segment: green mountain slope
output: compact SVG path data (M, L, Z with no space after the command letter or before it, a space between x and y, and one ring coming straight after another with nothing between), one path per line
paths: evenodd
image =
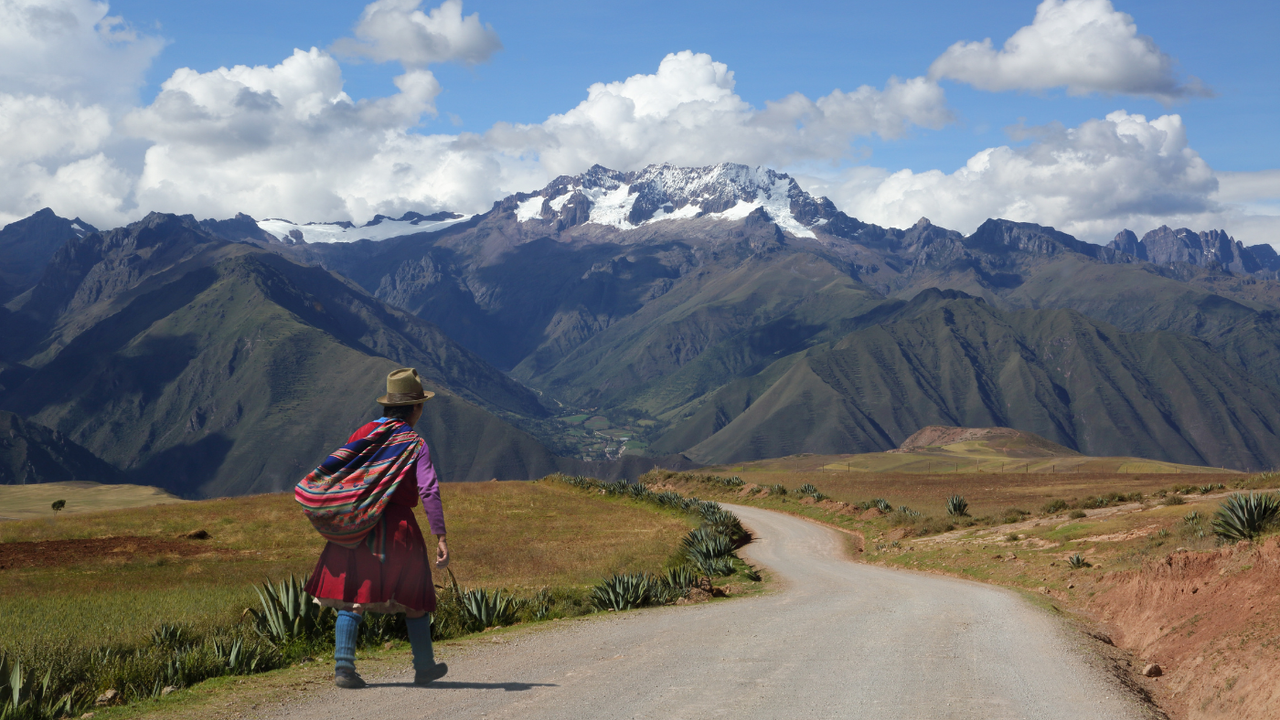
M124 474L64 435L36 423L25 421L14 413L0 410L0 485L60 482L75 480L103 483L123 482Z
M301 266L248 245L231 244L203 233L186 218L155 216L128 228L90 237L64 256L66 267L53 263L27 299L40 305L31 315L49 327L48 339L30 348L29 371L21 383L4 391L5 407L55 428L126 471L133 481L159 486L189 497L272 491L288 488L363 421L375 417L386 372L401 365L416 366L438 396L430 402L422 426L444 478L452 480L535 477L559 469L558 461L533 438L495 416L495 412L537 416L545 413L532 394L424 321L376 301L351 284L319 268ZM122 278L107 271L111 266L128 268Z
M1173 332L1126 333L1070 310L1000 311L977 298L945 299L915 317L856 331L832 344L816 347L795 358L776 379L761 376L752 388L727 388L725 399L711 398L707 412L719 413L719 423L696 416L684 422L713 432L689 450L690 457L703 462L730 462L801 453L872 452L894 448L919 429L928 425L1007 426L1025 430L1089 455L1160 457L1184 463L1246 468L1272 467L1280 460L1276 431L1280 426L1280 395L1223 360L1208 344ZM686 430L682 442L697 439Z

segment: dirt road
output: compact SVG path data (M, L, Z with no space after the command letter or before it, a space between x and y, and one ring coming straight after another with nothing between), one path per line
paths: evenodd
M731 718L735 720L801 718L949 719L958 718L1051 720L1059 718L1113 720L1146 717L1145 711L1106 676L1079 657L1078 643L1051 617L1009 592L975 583L856 564L844 559L838 533L799 519L746 507L734 509L758 538L743 554L774 572L783 588L769 595L733 601L631 612L580 621L559 621L554 628L513 637L504 644L475 647L449 659L450 676L429 688L412 687L410 674L370 679L377 686L358 691L326 691L303 705L274 709L263 716L312 720L331 718L382 720L405 718Z

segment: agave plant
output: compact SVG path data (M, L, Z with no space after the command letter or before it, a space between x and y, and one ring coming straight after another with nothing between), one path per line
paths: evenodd
M728 538L733 547L740 547L750 542L750 535L741 523L740 519L734 514L713 503L713 508L702 511L702 517L706 527L715 534L722 535Z
M772 495L785 496L788 492L786 487L780 484L776 484L769 486L769 494Z
M674 590L679 590L681 595L698 582L698 575L696 570L688 565L682 565L675 568L668 569L660 579L663 584Z
M163 624L152 631L150 640L154 646L177 651L187 650L197 644L198 640L193 632L187 627L176 625Z
M798 488L796 492L803 496L811 497L816 500L822 500L828 497L822 493L811 483L806 483Z
M629 486L628 487L628 494L632 497L640 499L646 499L654 493L643 483L638 482Z
M325 634L320 622L323 608L314 602L314 598L305 591L305 579L301 580L291 575L288 580L273 585L267 581L259 588L255 587L262 606L262 611L249 609L255 631L264 638L279 646L296 640L315 638Z
M729 556L715 558L697 557L691 558L706 578L716 577L721 577L733 575L736 570L733 564L733 558Z
M626 610L645 606L651 602L653 581L648 575L641 573L626 575L614 575L595 586L592 592L592 602L599 610Z
M716 532L710 528L699 528L689 532L680 542L687 553L692 559L695 555L710 558L717 558L729 555L733 550L732 542L728 536Z
M255 644L247 644L242 636L229 639L215 639L212 644L213 655L225 666L228 673L234 675L245 675L261 672L279 667L282 663L280 656L269 649Z
M408 638L408 631L401 614L366 613L360 626L361 638L362 643L370 645L381 644L393 640L404 640Z
M1280 516L1280 498L1273 494L1250 493L1246 494L1237 493L1230 496L1222 503L1215 515L1212 525L1215 533L1226 540L1235 541L1253 539Z
M1067 563L1071 569L1080 569L1090 567L1090 563L1079 553L1075 553L1067 559Z
M892 505L888 501L883 498L876 498L871 501L875 508L885 513L890 513L893 509Z
M47 671L41 680L37 680L35 674L24 670L20 661L10 661L6 655L0 654L0 720L32 720L67 716L71 715L75 704L73 692L55 698L51 671Z
M483 589L474 589L461 593L461 604L469 626L476 631L491 627L511 624L515 610L515 605L511 596L498 591L490 593Z
M684 498L672 491L665 491L654 496L654 500L658 505L669 507L682 507Z
M1197 511L1194 510L1184 515L1183 519L1184 523L1190 525L1195 525L1201 522L1202 518L1201 514Z
M954 494L947 499L946 507L948 515L958 517L968 516L968 503L963 497L957 494Z

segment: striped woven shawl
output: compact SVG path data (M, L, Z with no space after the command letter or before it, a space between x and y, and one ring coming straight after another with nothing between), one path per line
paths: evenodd
M401 482L409 476L424 442L402 419L388 419L364 438L357 439L336 450L317 468L298 483L295 489L295 499L302 505L304 513L319 533L329 541L347 548L357 548L363 540L380 560L384 558L385 538L381 522L383 511Z

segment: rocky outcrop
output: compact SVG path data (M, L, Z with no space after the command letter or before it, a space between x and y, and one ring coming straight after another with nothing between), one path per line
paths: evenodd
M69 220L58 216L49 208L45 208L28 217L5 226L0 232L0 304L5 302L36 284L44 268L58 249L71 239L80 238L97 230L93 226L77 218Z
M1111 250L1161 265L1169 266L1182 263L1204 268L1221 270L1238 274L1249 274L1280 268L1280 259L1273 248L1263 245L1246 248L1222 230L1196 232L1186 228L1172 229L1166 225L1147 232L1139 241L1133 232L1127 229L1118 234L1107 247Z

